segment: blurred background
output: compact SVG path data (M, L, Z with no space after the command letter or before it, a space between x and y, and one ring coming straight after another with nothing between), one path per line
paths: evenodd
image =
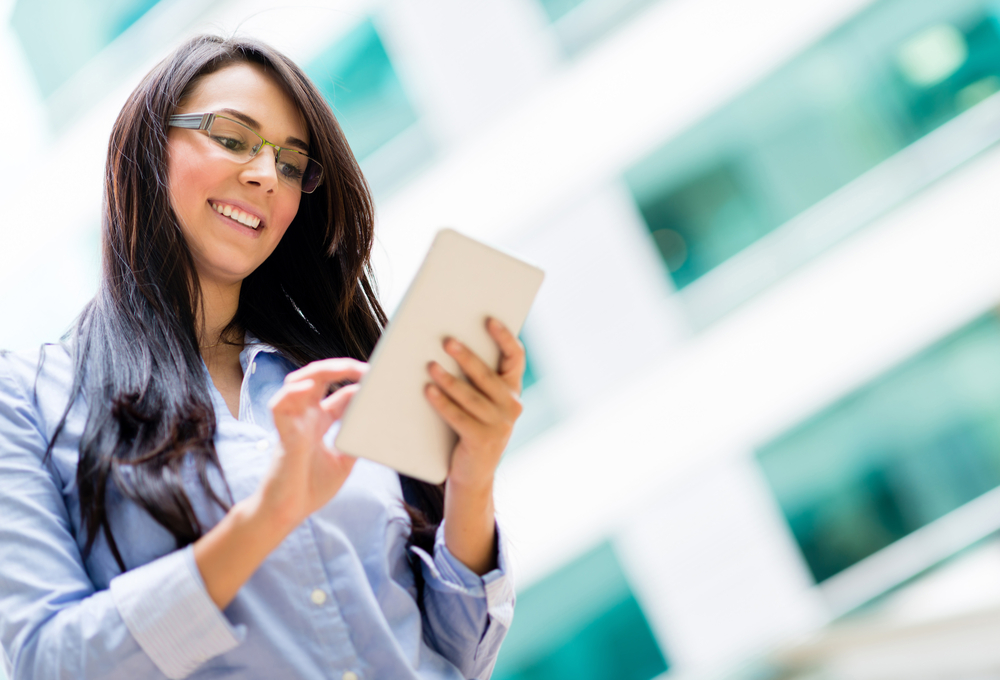
M112 120L140 78L181 40L194 33L247 34L266 40L302 64L330 100L376 195L379 221L375 262L383 301L393 310L438 228L449 226L515 252L547 269L547 279L522 333L529 359L524 415L499 471L497 504L511 545L518 592L517 614L493 676L497 680L704 678L755 679L1000 678L1000 190L1000 4L985 0L498 0L352 0L281 3L246 0L0 0L0 113L7 159L0 167L0 348L27 348L61 337L97 286L102 169Z

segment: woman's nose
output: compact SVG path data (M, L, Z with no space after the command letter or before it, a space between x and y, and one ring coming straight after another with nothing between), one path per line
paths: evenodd
M242 166L240 174L241 181L258 185L267 190L272 189L278 181L276 162L276 151L267 144L257 154Z

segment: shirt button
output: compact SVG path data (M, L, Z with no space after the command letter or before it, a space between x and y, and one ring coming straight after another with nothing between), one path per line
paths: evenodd
M256 446L259 451L264 451L268 449L271 443L266 439L262 439L257 442Z
M255 374L257 366L257 365L255 361L251 363L251 374Z
M342 676L342 680L359 680L359 676L352 671L345 671Z
M316 605L321 605L325 603L327 596L323 590L319 589L315 589L311 594L311 601Z

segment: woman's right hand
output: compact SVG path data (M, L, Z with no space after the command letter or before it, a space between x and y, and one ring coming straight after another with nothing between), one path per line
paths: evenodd
M270 404L281 442L274 456L270 470L255 494L235 504L223 519L193 545L194 557L209 595L220 610L228 606L242 586L267 557L295 527L330 500L341 489L356 460L326 446L323 437L331 425L340 418L357 389L357 385L348 385L327 396L331 384L360 380L367 371L367 364L352 359L340 358L314 362L288 375Z
M369 369L366 363L348 358L334 358L314 362L287 375L283 385L269 403L280 440L272 465L259 490L261 507L275 520L292 529L332 499L345 482L356 459L327 446L322 439L330 426L341 417L358 388L356 383L344 386L327 396L331 385L348 381L357 383Z

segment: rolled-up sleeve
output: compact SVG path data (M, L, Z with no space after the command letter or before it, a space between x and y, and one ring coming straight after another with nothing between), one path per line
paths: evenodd
M121 679L169 677L182 679L207 659L236 647L244 632L231 626L207 595L189 548L160 558L113 579L109 590L97 591L85 570L56 475L43 461L46 445L34 408L0 356L0 637L6 670L11 680L26 678Z
M110 589L114 601L127 627L140 646L167 677L173 679L184 678L209 659L235 648L245 637L245 626L232 626L208 595L193 556L193 547L189 547L112 579Z
M504 536L498 527L498 567L481 576L474 573L448 551L444 538L444 522L437 530L433 557L417 547L410 548L420 557L425 581L424 600L430 641L438 652L458 667L467 678L485 679L490 677L502 642L512 622L515 602L515 595L509 572Z

